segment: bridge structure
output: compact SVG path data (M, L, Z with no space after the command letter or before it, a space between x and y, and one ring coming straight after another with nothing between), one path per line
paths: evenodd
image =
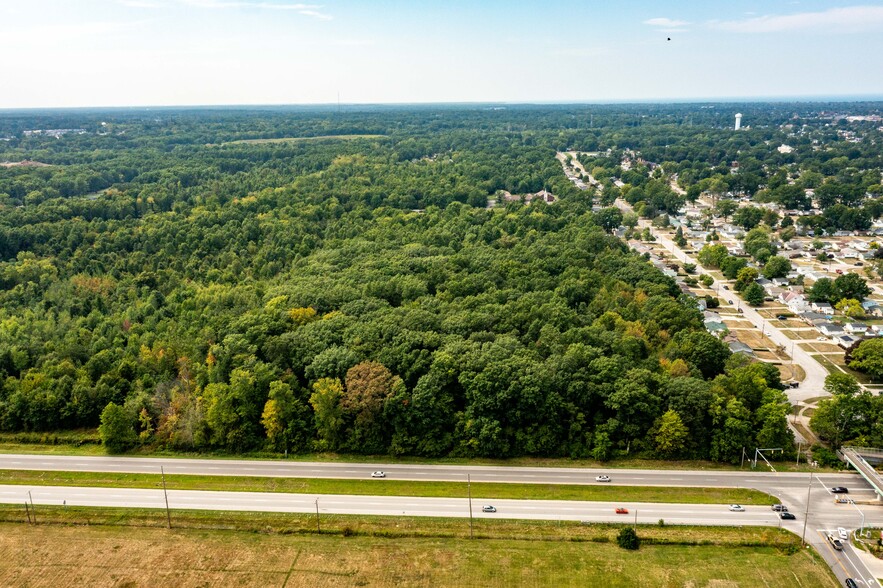
M875 469L872 464L879 464L883 463L883 449L875 448L856 447L844 446L838 451L839 456L857 471L872 487L876 494L877 500L883 499L883 477Z

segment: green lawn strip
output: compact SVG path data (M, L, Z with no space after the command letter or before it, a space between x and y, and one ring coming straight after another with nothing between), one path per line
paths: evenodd
M435 537L468 538L470 534L469 518L345 515L320 514L318 532L315 513L288 513L171 509L171 521L173 529L223 529L278 534L306 534L393 537ZM776 527L680 526L664 524L644 524L637 527L643 541L662 544L697 545L768 546L784 548L801 545L799 537ZM619 530L633 523L584 523L577 521L553 521L496 518L473 520L475 538L499 539L615 542ZM166 511L161 509L101 507L51 506L36 505L34 515L38 525L52 524L145 527L163 527L167 525ZM24 505L0 504L0 523L28 523Z
M839 585L816 552L800 548L797 536L771 528L637 527L643 544L636 552L618 548L614 539L621 526L484 521L476 529L476 540L470 541L467 521L386 517L326 517L318 534L310 517L256 513L173 513L173 529L152 528L166 525L163 513L61 508L42 511L43 521L36 525L0 523L0 536L7 540L0 566L0 580L9 585L30 585L30 580L39 578L41 585L85 585L92 575L115 578L118 585L166 585L171 577L189 585L396 586L623 586L707 586L787 588L794 586L833 587ZM0 505L0 521L14 513Z
M568 500L671 503L768 505L777 502L771 496L758 491L742 488L685 488L638 486L498 483L474 483L471 490L474 498L500 499ZM382 479L350 480L237 476L165 475L168 489L189 490L209 490L359 495L442 497L464 497L468 493L465 482L431 482ZM161 475L115 473L0 470L0 484L145 488L161 488Z

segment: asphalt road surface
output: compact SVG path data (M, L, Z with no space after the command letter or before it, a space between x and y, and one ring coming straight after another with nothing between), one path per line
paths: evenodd
M797 516L797 521L780 521L768 506L746 506L746 512L730 512L725 505L698 505L609 502L499 500L477 495L473 497L473 513L476 517L590 521L599 522L634 520L636 510L639 523L655 523L661 518L672 524L779 525L801 536L807 518L806 540L818 550L842 581L845 577L864 578L864 586L874 575L848 544L842 553L832 550L825 539L826 530L840 527L883 526L883 508L869 485L857 474L835 474L777 473L759 470L729 471L643 470L403 464L371 463L330 463L281 461L57 456L0 454L0 469L15 470L158 473L161 466L166 474L354 479L370 479L371 472L382 469L388 477L373 481L379 485L391 480L465 482L468 473L472 482L575 484L618 486L712 487L753 488L774 495ZM465 498L436 498L353 496L169 490L170 508L188 509L295 512L315 512L318 498L320 513L468 517L468 504ZM0 486L0 503L24 503L28 489L35 504L66 504L84 506L139 506L164 509L162 492L152 489L86 488L31 486ZM830 487L847 486L856 504L836 504ZM484 503L497 507L498 513L481 513ZM609 483L595 482L595 477L603 473L612 477ZM621 506L629 509L629 515L616 515L614 509Z

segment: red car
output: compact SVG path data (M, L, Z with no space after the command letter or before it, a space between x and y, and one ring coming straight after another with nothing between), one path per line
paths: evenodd
M627 508L619 507L620 508L616 508L615 511L618 514L628 514L628 512L629 512Z

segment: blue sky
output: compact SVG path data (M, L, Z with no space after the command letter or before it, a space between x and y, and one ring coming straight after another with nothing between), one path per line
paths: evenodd
M77 0L0 0L0 108L63 106L334 103L339 95L343 103L461 102L466 101L550 102L883 95L883 2L745 0L709 1L619 0L530 1L400 0Z

